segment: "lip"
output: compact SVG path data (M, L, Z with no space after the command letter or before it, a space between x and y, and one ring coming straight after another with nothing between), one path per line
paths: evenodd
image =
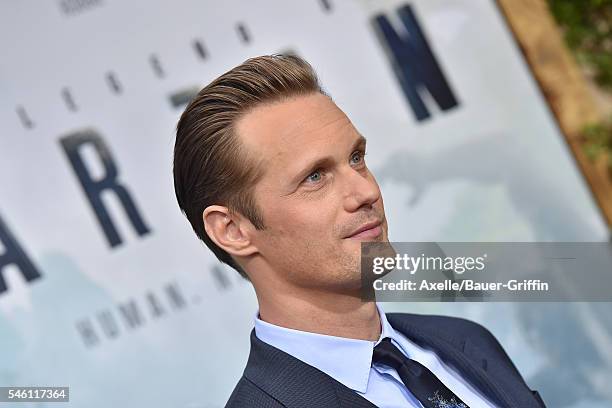
M381 221L370 222L365 224L356 230L346 237L347 239L370 238L374 238L378 236L382 233Z

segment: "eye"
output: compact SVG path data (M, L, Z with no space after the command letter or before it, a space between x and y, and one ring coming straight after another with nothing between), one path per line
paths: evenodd
M308 176L306 177L305 181L311 182L312 183L316 183L320 181L323 177L322 171L320 170L316 170Z
M351 164L362 164L364 160L364 155L365 157L366 153L362 151L355 151L351 156Z

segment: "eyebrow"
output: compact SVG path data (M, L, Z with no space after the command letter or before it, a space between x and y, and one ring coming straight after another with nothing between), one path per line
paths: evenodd
M326 156L317 159L313 162L304 167L301 171L298 172L296 176L292 179L291 183L294 184L300 182L307 176L318 168L327 167L333 163L334 159L330 156ZM351 148L351 151L362 145L366 145L367 140L363 135L359 134L359 137L356 139Z

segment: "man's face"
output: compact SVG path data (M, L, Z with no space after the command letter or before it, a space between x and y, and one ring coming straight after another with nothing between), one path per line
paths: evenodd
M364 162L365 141L342 111L325 95L314 93L254 109L239 120L236 127L238 136L249 152L263 162L264 174L254 189L254 197L263 217L265 229L254 231L251 242L258 248L258 256L277 277L297 286L330 290L357 289L360 285L360 241L386 242L388 230L384 212L383 200L377 183ZM358 235L354 234L364 228L369 228Z

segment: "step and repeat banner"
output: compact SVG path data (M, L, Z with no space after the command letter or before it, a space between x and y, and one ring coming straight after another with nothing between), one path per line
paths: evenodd
M256 302L251 286L217 260L197 238L176 205L172 183L172 152L176 122L187 101L212 79L251 56L289 51L308 59L317 70L325 88L369 141L369 165L383 190L392 241L606 241L609 231L494 1L486 0L421 0L405 1L311 0L289 1L130 0L5 0L0 3L0 323L0 386L70 386L70 407L222 407L245 365ZM394 304L384 304L386 310L450 314L475 319L490 328L500 339L530 383L554 407L609 407L612 400L608 383L612 366L612 320L602 304L453 303L435 304ZM46 407L54 403L38 402L27 406Z

